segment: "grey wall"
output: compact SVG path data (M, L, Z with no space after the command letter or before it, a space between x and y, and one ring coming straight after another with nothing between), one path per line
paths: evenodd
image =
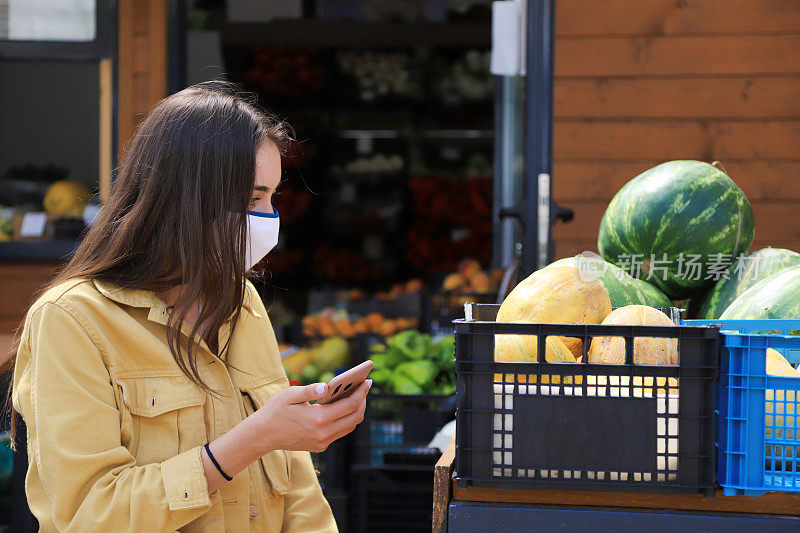
M39 165L53 164L69 167L71 179L95 187L98 181L99 103L99 67L98 63L72 62L24 62L0 61L0 176L8 167L31 163Z

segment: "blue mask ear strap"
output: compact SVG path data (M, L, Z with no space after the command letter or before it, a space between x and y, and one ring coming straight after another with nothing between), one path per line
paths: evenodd
M265 218L279 218L279 214L277 208L272 208L274 209L274 213L268 213L258 212L249 210L246 212L250 215Z

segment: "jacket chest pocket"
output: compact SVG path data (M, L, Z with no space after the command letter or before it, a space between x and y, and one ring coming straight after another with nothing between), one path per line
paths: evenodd
M117 378L115 381L121 413L122 444L134 455L138 464L158 463L206 442L206 429L204 410L206 395L202 390L184 376Z
M285 450L275 450L263 456L260 461L271 490L273 496L281 496L289 493L290 485L289 456ZM284 378L280 380L264 384L239 388L243 396L243 402L248 416L265 404L270 397L284 388L286 384Z

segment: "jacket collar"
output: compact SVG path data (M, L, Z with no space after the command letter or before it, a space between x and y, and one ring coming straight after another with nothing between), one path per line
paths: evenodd
M166 318L160 319L158 317L165 317L168 313L168 307L165 302L158 297L154 291L142 289L130 289L118 286L106 281L94 279L93 282L98 291L108 298L116 302L132 307L151 308L149 318L158 322L166 321ZM254 308L253 296L251 292L245 289L245 292L242 307L256 318L261 318L261 316Z

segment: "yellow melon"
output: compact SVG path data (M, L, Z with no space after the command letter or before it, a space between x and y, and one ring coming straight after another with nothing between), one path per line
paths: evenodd
M777 351L769 347L766 351L766 373L770 375L787 376L791 376L795 377L800 376L800 373Z
M765 417L766 433L766 438L772 438L772 427L777 425L775 433L777 438L784 438L783 425L790 429L800 426L795 417L795 402L798 398L794 390L772 389L766 389L765 394L766 401L765 406L766 413ZM800 371L796 370L778 351L768 348L766 352L766 374L771 375L794 377L800 376ZM773 424L773 414L776 418Z
M636 337L633 342L634 364L655 365L675 365L679 363L678 340L673 338L643 337ZM603 320L602 324L617 325L629 325L676 326L663 312L651 307L642 305L631 305L616 309ZM625 339L621 337L596 337L592 340L588 354L588 360L593 363L616 364L623 364L625 360Z
M64 216L80 218L91 197L91 193L86 187L79 183L67 180L61 180L53 183L48 187L43 200L43 206L45 211L49 216L54 217Z
M516 335L497 335L495 338L495 361L537 361L537 349L531 351L526 341L526 336ZM551 362L576 362L575 357L560 338L555 336L548 336L545 341L546 350L545 357L546 361Z
M610 297L604 287L596 280L582 281L577 268L565 266L549 268L537 271L521 282L509 293L498 311L497 322L525 323L600 323L611 311ZM538 350L537 337L533 335L495 335L495 359L499 361L536 361ZM580 339L568 337L551 337L546 340L546 361L573 361L582 354L582 343ZM565 346L571 357L563 351Z

